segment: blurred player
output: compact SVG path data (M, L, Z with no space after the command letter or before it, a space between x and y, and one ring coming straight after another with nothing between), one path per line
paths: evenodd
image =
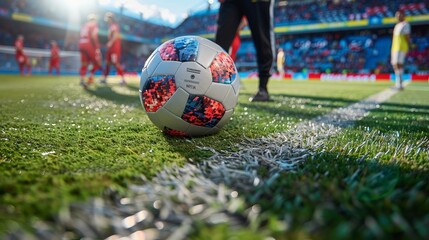
M108 37L107 47L106 62L106 66L104 70L104 74L101 83L107 83L107 77L109 74L111 64L115 66L116 69L119 76L121 76L121 84L123 85L127 84L124 78L124 73L122 67L120 63L121 49L120 31L119 26L115 19L114 15L108 11L105 15L104 20L109 24Z
M237 30L236 34L234 38L229 52L231 57L235 62L236 59L236 54L241 45L240 32L243 28L247 26L247 21L246 17L243 17L239 26Z
M97 17L93 14L88 15L88 20L82 28L80 33L79 48L81 56L81 60L80 77L81 78L80 83L82 86L86 87L93 82L95 70L101 69L101 55L100 46L98 38L98 26L96 21ZM88 66L91 62L92 68L89 75L88 82L85 83L85 78Z
M395 72L396 82L396 87L399 91L403 89L403 78L404 66L405 58L409 49L411 42L410 38L411 28L409 23L405 19L405 14L402 10L398 10L395 15L398 21L394 28L393 32L391 54L391 63L393 67Z
M24 39L23 35L18 35L17 39L15 42L15 48L16 52L15 54L16 60L18 64L20 73L22 75L24 75L24 71L26 67L27 69L27 74L30 75L31 75L31 64L27 56L25 55L24 50Z
M267 86L271 74L270 72L274 57L273 43L274 39L273 22L273 4L274 0L243 0L239 1L227 0L218 0L221 4L219 9L218 26L215 38L215 42L227 51L231 45L238 28L243 17L245 16L252 34L252 38L256 49L256 53L259 78L259 90L253 97L248 100L253 101L270 101Z
M277 58L277 68L279 75L279 76L282 80L284 77L284 67L285 57L284 52L282 48L280 48L278 49Z
M56 41L51 41L51 53L49 67L48 73L51 74L52 74L52 70L55 69L58 76L59 74L60 76L60 58L59 49L58 45Z

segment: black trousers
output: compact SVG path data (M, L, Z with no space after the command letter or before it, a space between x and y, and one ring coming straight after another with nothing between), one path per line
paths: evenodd
M273 4L274 0L226 0L225 2L221 3L219 11L217 32L216 33L215 42L228 52L239 25L243 16L246 16L256 50L257 61L259 77L259 86L260 90L267 90L267 86L268 80L271 75L270 71L273 63L274 55L273 8Z

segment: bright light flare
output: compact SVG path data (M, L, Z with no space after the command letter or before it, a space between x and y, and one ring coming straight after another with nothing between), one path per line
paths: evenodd
M84 7L84 5L88 2L85 0L67 0L66 2L68 7L71 8L80 8Z

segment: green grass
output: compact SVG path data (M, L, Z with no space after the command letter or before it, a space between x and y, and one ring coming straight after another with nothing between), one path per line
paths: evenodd
M256 91L257 81L245 80L233 120L217 135L191 139L173 138L163 135L148 119L139 103L137 78L126 88L113 83L106 86L96 85L85 91L79 85L76 77L32 77L0 76L0 218L0 232L4 232L13 222L24 225L38 219L50 220L57 213L60 207L74 201L83 201L89 197L98 196L109 187L122 192L127 185L142 174L150 178L162 168L172 164L181 165L190 159L199 160L209 156L207 152L200 150L196 146L207 146L219 150L232 149L234 144L247 137L255 138L286 130L297 122L315 117L364 98L388 87L391 83L344 83L285 81L270 81L270 88L274 102L264 103L249 103L247 99ZM323 153L294 174L287 174L262 197L281 196L280 205L272 205L262 198L256 201L263 209L274 216L272 226L279 220L290 219L288 236L309 236L317 238L324 236L346 236L359 231L367 221L377 221L381 213L392 214L397 210L401 213L406 212L407 194L411 191L419 196L428 192L426 185L413 190L422 181L427 181L427 151L414 152L409 159L399 158L392 164L392 151L374 160L380 149L395 147L398 142L391 142L398 132L402 140L412 144L428 136L428 84L412 84L406 91L402 92L361 121L355 128L348 129L343 135L331 140ZM355 193L361 191L371 196L374 184L386 185L393 181L386 196L395 195L393 201L363 202ZM234 234L229 231L227 225L213 228L202 228L196 236L204 236L212 231L219 232L219 239L254 234L245 230ZM409 205L417 209L402 217L408 220L409 214L416 213L419 217L417 223L424 224L428 217L423 214L429 204L420 198ZM376 139L381 141L364 145L352 154L342 148L349 142L349 148L356 148L362 141ZM345 180L358 170L359 177L351 180L352 186ZM387 174L385 178L370 177L380 172ZM387 228L399 229L387 220ZM375 215L371 220L364 219L367 213ZM367 154L368 162L358 159ZM395 231L381 228L390 235ZM276 227L268 227L269 231L276 232ZM278 238L286 233L278 231ZM405 144L400 149L405 150Z
M427 239L429 235L429 197L429 174L429 84L413 84L404 91L397 94L365 118L358 122L355 127L346 129L340 136L333 137L323 148L315 150L320 153L294 173L287 173L268 189L253 203L260 204L265 211L283 220L289 231L275 233L276 239L300 238L319 239Z

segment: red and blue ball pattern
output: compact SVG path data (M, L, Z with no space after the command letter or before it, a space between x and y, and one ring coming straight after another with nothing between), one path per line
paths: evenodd
M186 133L178 130L176 130L166 127L164 127L164 131L163 132L168 135L173 136L181 137L185 137L190 136Z
M205 96L190 95L188 99L186 104L185 109L181 118L185 121L194 125L198 126L209 127L211 128L217 125L217 124L221 119L224 116L225 110L224 106L219 102Z
M233 61L231 57L227 54L223 52L220 52L215 58L212 63L211 62L210 68L212 75L212 82L226 84L231 84L232 82L236 77L237 72Z
M142 99L144 108L148 112L155 112L165 104L171 97L175 93L176 89L175 79L173 75L168 75L166 76L153 76L148 79L146 84L142 91Z
M159 52L162 60L167 61L175 61L186 62L195 61L197 57L198 51L198 42L195 38L189 37L179 37L165 43L160 47Z

